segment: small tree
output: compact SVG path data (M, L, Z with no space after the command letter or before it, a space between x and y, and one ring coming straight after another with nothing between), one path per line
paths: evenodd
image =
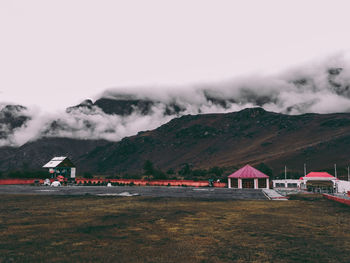
M211 174L213 174L217 177L221 177L223 174L223 169L219 167L215 166L215 167L210 168L209 173Z
M83 176L85 177L83 178L92 179L93 177L93 175L89 172L84 172Z
M175 174L175 172L173 168L169 168L171 169L168 169L166 173L169 175L171 175Z
M166 175L160 170L155 170L153 176L154 174L154 179L158 179L163 180L167 179Z
M183 176L190 175L192 172L192 170L189 164L187 163L185 163L181 169L180 169L178 173Z
M147 175L153 175L154 171L154 167L153 163L149 160L146 160L143 166L144 174Z

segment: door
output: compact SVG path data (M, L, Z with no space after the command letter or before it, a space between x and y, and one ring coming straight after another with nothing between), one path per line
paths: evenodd
M242 179L242 188L254 188L254 179Z

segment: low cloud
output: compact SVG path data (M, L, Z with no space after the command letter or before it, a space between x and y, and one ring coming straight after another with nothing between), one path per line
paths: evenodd
M81 139L104 139L112 141L118 141L127 136L135 135L140 131L154 129L167 122L173 118L188 114L221 113L236 111L249 107L259 106L269 111L288 114L350 112L350 69L348 55L343 54L303 66L297 67L288 71L273 75L264 75L244 76L218 83L210 83L179 86L157 87L123 87L106 90L95 99L104 98L115 100L137 100L152 101L150 108L146 114L135 105L130 115L107 114L100 108L95 105L76 107L66 112L60 112L56 114L46 114L37 109L22 109L15 114L29 117L22 126L13 129L6 123L0 124L0 132L7 135L0 138L0 146L19 146L29 141L44 137L65 137ZM0 103L0 111L5 107Z

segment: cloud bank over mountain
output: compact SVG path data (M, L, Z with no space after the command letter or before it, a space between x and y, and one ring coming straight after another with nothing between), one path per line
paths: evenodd
M254 107L258 106L270 111L288 114L321 113L350 112L350 60L348 55L344 54L326 60L299 67L276 75L258 75L246 76L221 82L178 86L122 87L106 90L97 97L95 102L88 100L76 106L55 114L48 114L41 111L37 108L28 108L16 105L0 105L0 146L19 146L29 141L44 137L65 137L81 139L104 139L112 141L118 141L125 137L136 134L140 131L153 129L167 122L173 118L188 114L222 113L236 111L249 107Z

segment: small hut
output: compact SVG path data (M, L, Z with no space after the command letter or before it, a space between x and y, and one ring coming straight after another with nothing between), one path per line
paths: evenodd
M249 165L246 165L232 174L228 176L228 188L237 188L241 189L244 188L248 188L259 189L257 188L269 189L269 176L265 175L265 174Z
M52 159L46 164L42 167L49 169L50 175L51 173L52 178L56 178L58 176L62 176L66 178L75 178L76 172L76 167L68 157L55 157Z

